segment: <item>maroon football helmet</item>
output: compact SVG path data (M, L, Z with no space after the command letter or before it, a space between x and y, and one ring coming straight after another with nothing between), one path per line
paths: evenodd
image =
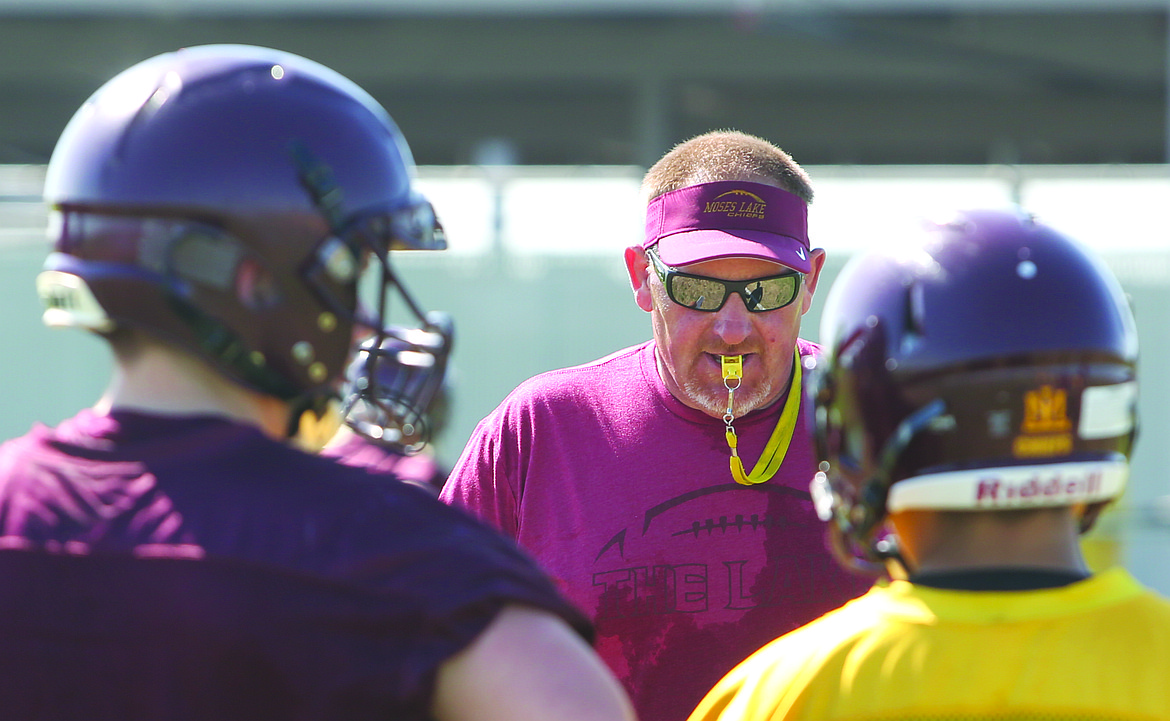
M1094 509L1123 492L1135 437L1137 336L1129 305L1111 271L1081 246L1023 212L981 210L958 213L948 221L929 225L923 237L904 246L852 258L831 288L822 317L821 339L826 351L816 370L811 404L820 469L813 483L813 498L843 560L874 570L894 549L883 525L887 513L910 509L957 510L1004 509L1083 505Z
M49 325L81 326L104 334L120 326L138 327L206 359L227 376L259 392L291 400L334 391L344 371L356 324L382 329L386 293L397 285L412 312L419 312L390 269L390 248L439 249L446 245L430 205L412 189L414 161L400 132L382 107L355 84L329 69L297 55L249 46L211 44L154 57L124 71L98 90L72 118L55 148L47 172L45 199L51 210L50 237L55 246L38 281ZM378 276L378 298L365 315L357 312L358 278L371 259Z

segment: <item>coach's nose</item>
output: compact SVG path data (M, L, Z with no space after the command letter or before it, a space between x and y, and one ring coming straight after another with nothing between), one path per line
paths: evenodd
M738 345L748 338L752 329L751 317L742 298L739 294L733 294L732 298L728 298L723 307L715 313L714 331L721 341L731 346Z

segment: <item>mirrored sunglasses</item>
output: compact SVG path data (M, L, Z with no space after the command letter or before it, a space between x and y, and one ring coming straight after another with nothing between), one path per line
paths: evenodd
M682 272L662 263L653 249L648 249L647 253L658 276L663 283L671 300L686 308L706 312L718 312L732 293L739 293L748 311L756 313L776 310L791 304L796 298L803 275L794 269L778 275L739 281L719 279Z

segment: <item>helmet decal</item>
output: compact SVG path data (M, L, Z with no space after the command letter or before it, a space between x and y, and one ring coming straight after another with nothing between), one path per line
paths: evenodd
M914 509L954 510L1011 509L1074 505L1108 500L1120 494L1128 477L1128 463L1119 460L1012 466L940 472L901 480L892 486L886 506L890 512Z

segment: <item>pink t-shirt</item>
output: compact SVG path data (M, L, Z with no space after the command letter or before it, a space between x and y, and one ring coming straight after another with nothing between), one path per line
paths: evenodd
M652 341L585 365L549 372L526 381L477 427L440 498L468 509L515 538L554 579L564 593L596 621L597 649L631 693L641 721L681 721L728 670L767 642L866 591L871 580L852 575L836 564L828 550L824 527L815 514L807 488L816 468L803 412L780 472L770 482L742 487L731 477L724 423L683 405L669 393L656 371ZM750 471L776 426L783 402L736 420L740 454ZM818 352L816 345L800 341L801 355Z

